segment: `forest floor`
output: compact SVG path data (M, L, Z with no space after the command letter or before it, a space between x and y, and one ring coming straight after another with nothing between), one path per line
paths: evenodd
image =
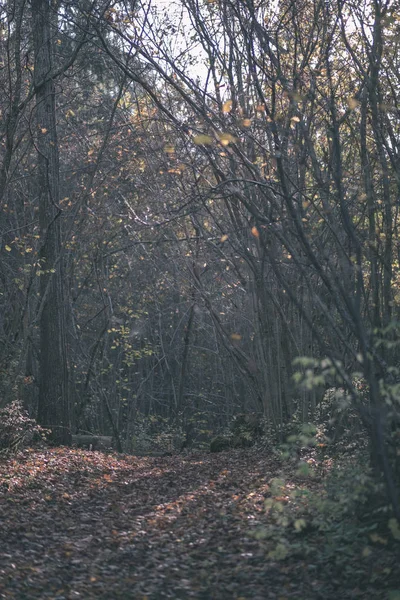
M362 525L343 509L341 499L329 505L327 482L333 461L310 459L312 470L308 475L301 474L295 465L252 450L151 458L135 457L62 448L41 450L27 449L14 456L0 458L0 599L109 600L197 599L208 600L371 599L400 600L400 578L397 557L399 543L392 540L388 528L382 532L373 525Z

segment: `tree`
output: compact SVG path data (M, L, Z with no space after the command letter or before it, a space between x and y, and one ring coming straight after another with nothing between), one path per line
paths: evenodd
M39 205L40 243L39 261L40 267L40 354L38 421L42 426L51 429L53 442L59 444L69 444L71 440L71 409L67 355L66 324L67 291L65 287L65 280L61 225L62 210L60 205L59 164L55 94L55 84L53 78L53 49L54 39L51 28L51 21L53 17L48 0L32 0L32 32L35 61L34 67L35 111L35 138L38 160L37 192Z

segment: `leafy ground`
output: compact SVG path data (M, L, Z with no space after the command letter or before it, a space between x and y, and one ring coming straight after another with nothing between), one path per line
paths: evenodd
M387 534L351 521L332 519L328 510L316 511L315 498L325 498L325 474L330 463L314 464L314 477L300 476L293 463L282 464L276 459L251 451L234 451L213 455L196 455L149 458L126 457L63 448L42 450L26 450L13 457L0 458L0 598L9 599L135 599L192 598L208 600L323 599L383 598L398 600L400 587L395 544Z

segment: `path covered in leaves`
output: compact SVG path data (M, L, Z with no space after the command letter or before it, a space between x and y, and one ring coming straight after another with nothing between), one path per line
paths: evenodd
M282 475L280 462L253 452L238 451L216 455L198 455L158 458L123 457L63 448L39 451L27 450L13 458L0 458L0 598L21 600L40 599L129 600L176 599L233 600L361 598L388 598L398 576L384 543L352 548L351 556L346 556L347 548L338 547L321 527L309 527L306 495L301 514L295 502L291 513L291 490L306 485L289 472L282 497L272 498L271 480ZM280 521L271 514L270 502L281 503L284 516ZM305 484L323 495L323 479L316 477Z

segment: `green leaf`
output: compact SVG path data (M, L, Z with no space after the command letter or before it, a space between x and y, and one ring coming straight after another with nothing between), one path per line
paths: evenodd
M294 523L295 530L298 532L301 532L306 526L306 522L305 520L301 518L302 519L297 519Z
M289 552L288 548L282 543L278 543L275 549L275 550L269 552L268 557L275 560L284 560L288 556Z

